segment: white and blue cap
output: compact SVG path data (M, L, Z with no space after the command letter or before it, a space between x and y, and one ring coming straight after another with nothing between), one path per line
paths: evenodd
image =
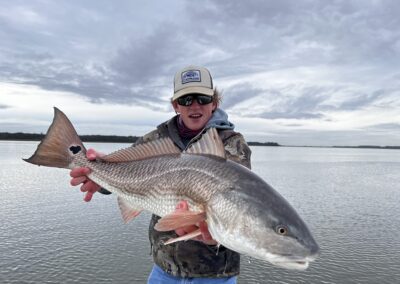
M211 96L214 94L212 77L210 73L207 69L203 67L193 66L188 66L175 74L174 83L174 94L172 99L173 101L187 94L195 93L200 94Z

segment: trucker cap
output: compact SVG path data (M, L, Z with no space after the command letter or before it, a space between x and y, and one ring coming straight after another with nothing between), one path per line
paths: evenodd
M210 73L207 69L203 67L193 66L189 66L179 71L175 74L174 83L174 94L172 100L174 100L187 94L196 93L212 96L214 95L212 78Z

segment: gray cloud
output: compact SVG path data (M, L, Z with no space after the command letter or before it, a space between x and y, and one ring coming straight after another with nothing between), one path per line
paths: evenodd
M223 100L221 106L223 108L228 110L234 106L241 103L254 97L256 97L265 92L265 91L253 87L251 84L247 83L242 83L244 84L238 84L231 87L225 90L223 90L222 97L223 95ZM226 96L223 94L226 92Z
M376 131L378 130L383 132L388 131L397 131L397 133L400 129L400 123L383 123L381 124L376 124L368 127L368 129L372 129Z
M328 101L331 97L332 89L329 88L309 86L301 87L295 84L284 86L281 89L275 88L264 90L257 90L257 92L253 92L253 95L259 98L254 104L254 108L259 108L260 104L264 105L264 111L251 110L243 113L244 116L253 117L259 117L269 119L326 119L322 112L327 109L331 108ZM237 97L232 100L238 101Z
M159 97L152 92L161 90L156 86L170 87L173 74L178 68L190 63L206 65L221 77L239 74L243 75L280 66L309 65L325 63L357 64L367 64L366 58L392 66L399 60L398 53L400 49L398 25L400 21L396 15L400 8L396 1L387 1L383 4L355 1L337 1L326 4L316 1L210 1L194 10L191 4L186 4L186 14L181 14L173 22L164 15L159 15L159 20L136 22L141 26L150 28L140 35L130 32L128 27L122 24L129 16L130 6L114 9L104 1L97 9L89 3L76 6L62 1L64 12L48 7L24 6L26 10L14 10L31 16L31 21L38 30L32 33L28 26L0 16L3 24L0 35L2 42L12 42L3 48L4 54L12 55L12 60L1 62L1 74L4 79L21 78L44 88L70 90L87 96L93 100L103 98L113 101L154 101ZM127 32L123 38L116 36L109 26L113 19L124 28L120 32ZM151 90L141 97L141 92L132 92L132 89ZM15 50L15 42L22 42ZM74 19L67 24L66 17ZM95 69L89 70L85 66L91 66ZM104 29L102 35L98 27ZM171 10L175 14L181 11Z
M300 95L293 99L288 100L286 104L286 110L290 113L302 113L318 111L320 108L329 97L324 96L325 91L321 88L316 88L308 87L303 89L301 95ZM317 117L321 117L319 114Z
M12 107L9 106L4 104L0 104L0 109L7 109Z
M214 23L213 28L210 32L199 32L199 36L207 39L215 45L222 47L231 56L220 63L229 66L223 71L233 73L237 70L244 71L239 67L246 64L245 72L255 72L260 69L269 70L277 67L300 66L309 66L325 64L352 66L359 65L382 64L386 69L396 70L399 63L399 40L400 32L398 28L400 21L398 15L400 5L395 1L337 1L331 2L305 1L209 1L209 5L191 12L200 26L207 26L210 22Z
M380 89L382 90L373 91L370 93L365 93L355 94L355 96L346 101L343 102L339 107L339 109L348 110L353 110L358 109L364 106L370 105L385 96L388 92L384 90Z
M222 107L229 110L231 108L253 98L258 98L254 104L253 102L254 107L264 106L265 111L247 110L241 108L242 116L253 117L259 117L269 119L278 119L282 118L291 119L306 119L323 118L323 114L319 113L324 107L325 109L324 102L330 97L325 95L327 91L319 87L306 87L299 91L297 90L299 86L293 85L284 86L280 89L276 88L272 88L264 90L252 87L250 84L245 83L233 86L228 89ZM300 93L295 96L291 95L294 91Z
M167 3L151 3L147 1L124 1L117 4L106 1L61 1L55 2L29 1L3 1L0 11L0 81L34 85L47 90L57 90L77 93L96 103L113 103L137 105L164 112L169 111L168 98L172 89L172 80L175 71L188 64L205 65L212 71L217 86L233 78L243 78L243 82L225 89L222 107L239 116L256 117L271 119L285 118L293 121L292 125L298 124L297 119L327 120L326 112L335 111L349 112L375 106L382 107L396 105L399 86L400 44L400 3L394 0L375 1L343 0L324 2L316 1L209 0L195 6L192 2L171 1ZM315 73L315 79L300 78L295 82L289 82L290 76L277 86L274 81L255 84L249 77L258 73L267 73L278 82L277 75L300 68L311 70ZM318 82L319 70L331 69L334 76ZM254 102L258 105L256 110L249 110L242 106Z
M286 112L280 112L268 111L257 115L257 117L259 117L269 119L311 119L322 118L325 117L321 114L307 113L295 111Z
M138 40L133 41L126 47L118 50L117 55L111 60L110 67L115 73L115 80L124 84L146 84L153 85L159 83L161 77L168 75L172 77L171 74L167 74L168 69L171 62L178 57L179 47L183 45L175 35L175 33L173 25L165 25L167 26L160 27L149 36Z

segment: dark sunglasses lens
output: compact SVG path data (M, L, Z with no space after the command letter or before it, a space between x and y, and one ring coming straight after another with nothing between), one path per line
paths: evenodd
M197 102L201 105L203 105L211 103L213 98L210 96L200 95L195 98L197 98Z
M198 95L192 96L194 95L187 95L189 96L184 96L177 99L178 104L184 106L188 106L192 105L194 99L201 105L205 105L211 103L213 99L211 96L202 95Z
M186 106L190 106L192 104L193 100L193 96L183 96L185 97L181 97L177 99L179 105Z

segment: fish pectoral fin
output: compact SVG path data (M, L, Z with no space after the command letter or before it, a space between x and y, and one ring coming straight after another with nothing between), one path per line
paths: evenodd
M132 206L124 199L120 197L117 198L118 202L118 203L124 223L127 223L136 217L141 213L142 209L132 208Z
M205 212L183 211L176 211L163 217L158 221L154 228L158 231L169 231L177 229L183 227L196 224L200 222L201 221L205 220L206 216Z
M172 238L165 242L164 241L164 245L168 245L176 242L189 240L201 235L202 234L200 230L201 229L198 229L192 232L181 236L176 238Z

